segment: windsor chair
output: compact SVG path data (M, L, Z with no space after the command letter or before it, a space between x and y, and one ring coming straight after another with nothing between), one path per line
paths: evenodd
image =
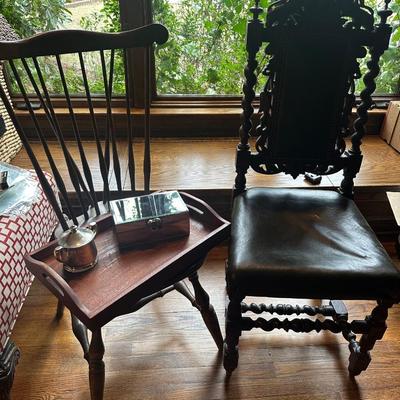
M248 58L245 74L242 121L237 152L230 248L226 272L228 301L226 312L226 337L224 343L224 366L229 376L237 367L239 338L242 332L257 328L267 331L278 329L306 332L326 330L342 334L350 345L349 371L354 377L366 369L371 360L370 351L385 332L388 309L400 299L400 274L352 200L354 181L361 165L362 157L360 146L379 68L379 59L388 46L391 30L387 20L391 13L386 0L384 9L377 11L381 21L374 26L374 11L361 1L279 0L267 8L265 24L258 17L264 12L257 0L251 11L254 17L248 22L247 41ZM261 174L286 173L296 177L307 172L326 176L343 170L344 177L338 190L246 188L246 174L249 168ZM315 306L269 305L242 302L246 296L254 296L305 299L332 299L328 305ZM260 124L253 130L252 119L257 80L258 52L264 47L267 61L261 72L265 77L260 96ZM349 321L346 307L343 300L377 300L377 305L366 319ZM349 121L355 102L355 81L361 77L359 61L367 55L367 46L370 54L364 79L365 84L353 129L349 128ZM244 314L249 312L285 315L322 315L324 319L288 318L254 319ZM253 153L250 139L253 135L257 137ZM356 334L363 334L358 342Z
M24 101L36 139L22 125L4 91L0 89L0 95L13 121L40 182L59 220L61 233L71 225L84 225L95 219L100 230L96 240L99 256L98 264L93 270L77 275L67 274L53 256L55 241L26 257L27 267L59 300L58 316L61 317L64 304L71 312L73 332L81 344L88 363L91 399L103 399L105 376L103 359L104 351L101 328L114 317L136 311L154 299L174 290L185 296L200 313L218 348L222 349L223 340L216 314L206 292L199 281L197 272L209 250L226 236L229 224L203 202L187 194L181 193L190 210L191 232L188 238L156 244L150 248L120 250L116 241L109 209L109 199L150 192L151 159L150 144L150 95L151 91L150 66L152 44L166 43L168 36L168 30L160 24L152 24L135 30L112 34L81 31L53 31L15 42L0 42L0 59L8 61L11 79L15 82ZM144 115L137 125L132 106L132 83L129 72L137 59L130 51L139 48L145 60L144 101ZM73 82L79 79L84 93L91 124L89 144L87 140L88 131L79 124L79 117L71 91L71 76L65 67L73 63ZM106 123L100 124L99 97L94 97L88 62L98 67L103 81L102 90ZM144 127L143 146L143 189L138 188L134 145L138 144L134 135L136 126ZM61 122L50 84L58 84L65 101L69 124ZM122 83L125 104L123 110L114 106L115 83ZM42 169L48 169L53 175L58 188L62 209ZM117 76L116 62L123 65L124 76ZM127 141L118 144L117 136L122 131ZM117 124L116 117L125 119L125 128ZM72 130L74 140L66 140L67 130ZM192 284L194 295L189 289L185 281L187 277ZM121 157L124 152L128 154L126 167ZM50 142L51 137L57 144L57 152ZM89 344L87 328L93 332ZM32 98L40 104L40 108L34 107ZM95 161L89 149L95 147Z

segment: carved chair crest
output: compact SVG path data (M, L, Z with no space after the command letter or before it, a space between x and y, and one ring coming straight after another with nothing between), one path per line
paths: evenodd
M245 173L249 167L263 174L287 173L295 177L306 172L312 172L321 175L332 174L343 169L345 177L340 190L347 196L352 196L353 180L359 169L362 159L360 147L368 110L372 103L371 95L375 89L375 78L379 72L379 58L388 46L391 30L386 20L391 14L386 0L384 9L379 11L380 23L374 26L374 11L361 0L278 0L268 7L264 24L259 17L264 11L257 0L251 11L254 17L248 22L247 41L248 59L245 74L242 121L240 132L241 141L238 147L236 193L245 189ZM265 78L260 97L260 124L254 129L251 119L254 113L253 103L257 81L256 71L258 67L257 54L263 46L267 64L261 69ZM355 81L361 77L359 61L367 55L367 47L371 57L367 64L368 70L364 77L365 88L360 95L362 101L357 110L358 116L352 130L349 126L352 109L355 105ZM249 135L257 136L254 154L250 152ZM351 137L351 148L346 149L346 137Z

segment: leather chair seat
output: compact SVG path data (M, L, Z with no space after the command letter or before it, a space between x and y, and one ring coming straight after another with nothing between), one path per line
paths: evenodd
M231 247L227 273L229 286L237 287L245 295L277 297L347 299L365 299L390 298L399 299L400 287L400 274L353 201L333 191L298 189L286 189L252 188L236 197L233 206Z

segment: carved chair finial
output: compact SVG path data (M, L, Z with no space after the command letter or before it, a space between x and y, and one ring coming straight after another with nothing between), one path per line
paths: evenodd
M392 15L392 11L389 7L391 0L384 0L384 8L379 10L377 12L381 20L379 25L381 26L386 25L387 21L388 18Z
M253 20L255 21L259 19L259 15L263 13L263 11L264 11L262 7L260 7L260 0L255 0L255 6L250 9L250 10L253 15Z

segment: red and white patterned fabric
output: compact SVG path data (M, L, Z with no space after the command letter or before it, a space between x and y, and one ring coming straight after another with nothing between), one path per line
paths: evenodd
M45 244L50 239L51 235L57 224L57 218L51 206L47 200L40 186L39 185L40 193L38 201L34 203L29 211L24 216L12 216L10 217L0 216L0 353L2 352L16 320L33 280L33 275L25 268L24 255L35 250ZM52 177L48 174L46 175L54 190L55 185ZM33 171L34 178L37 178Z

